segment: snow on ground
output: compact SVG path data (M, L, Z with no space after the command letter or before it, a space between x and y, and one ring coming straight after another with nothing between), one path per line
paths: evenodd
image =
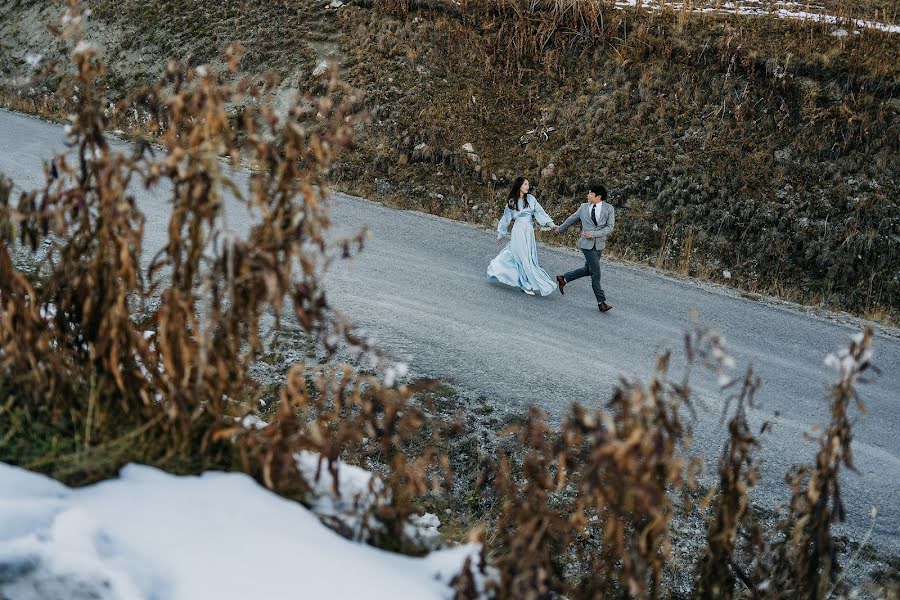
M380 479L374 478L370 472L355 466L337 462L337 486L328 468L328 460L322 460L320 465L320 454L302 450L295 457L299 471L311 488L305 500L311 507L315 514L345 531L347 535L356 541L366 541L371 531L382 527L370 514L378 502L386 500L384 486Z
M335 463L337 468L337 486L328 468L328 460L320 460L320 454L303 451L295 455L299 471L311 487L306 499L315 514L354 540L365 541L371 538L371 533L384 527L371 514L382 503L389 501L389 495L381 480L365 469L339 461ZM404 525L404 534L409 542L422 550L435 550L444 543L438 530L441 520L435 515L427 513L412 517Z
M324 526L313 513L302 506L267 491L245 474L210 472L197 476L174 476L146 466L127 465L117 479L73 490L41 475L0 463L0 598L7 600L111 600L150 599L157 600L337 598L429 599L453 597L448 584L470 555L476 564L479 546L470 544L416 558L391 553L344 539Z
M787 1L765 4L759 0L731 0L723 2L711 2L712 6L704 6L700 3L694 2L689 3L664 0L660 1L636 0L617 0L615 4L619 8L643 7L649 9L670 8L677 11L686 10L691 12L724 14L728 13L752 16L773 15L783 19L807 20L835 25L851 25L860 29L873 29L889 33L900 33L900 25L861 19L848 19L823 13L824 9L818 5ZM821 12L812 12L814 9Z

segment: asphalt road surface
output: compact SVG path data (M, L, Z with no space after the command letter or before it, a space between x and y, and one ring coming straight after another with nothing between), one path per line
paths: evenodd
M407 359L414 372L438 377L488 397L491 402L516 411L534 403L557 419L573 401L599 407L608 399L621 376L645 378L652 373L658 352L673 349L673 372L679 375L684 364L683 334L691 326L691 309L696 309L701 322L723 332L740 371L750 362L764 381L751 417L755 427L770 419L775 428L763 437L763 478L753 500L769 507L790 497L782 476L793 463L812 462L816 448L801 435L828 419L828 385L835 375L822 363L827 353L844 347L860 326L851 319L824 318L788 304L756 301L719 287L665 276L649 269L603 261L603 284L613 311L599 314L587 278L568 284L565 296L529 297L520 291L486 281L485 267L499 250L493 232L425 214L392 209L372 202L335 194L332 210L337 235L368 227L371 235L363 254L350 262L338 263L326 279L330 301L378 340L380 348ZM882 327L874 342L874 361L883 371L875 382L859 387L869 412L854 425L853 451L858 473L844 472L843 491L849 519L843 531L859 539L870 526L869 507L878 507L874 538L882 549L895 553L900 546L900 335ZM63 128L35 119L0 110L0 170L24 190L42 186L42 162L63 148ZM723 399L711 376L699 375L693 382L706 407L695 422L695 449L714 466L727 430L719 423ZM145 254L150 257L165 241L168 211L164 193L133 189L146 218ZM580 253L574 249L539 247L540 264L552 275L581 265ZM241 210L229 210L230 225L239 232L248 226Z

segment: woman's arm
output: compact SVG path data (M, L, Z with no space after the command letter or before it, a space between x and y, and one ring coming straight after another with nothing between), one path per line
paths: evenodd
M497 230L497 239L499 240L505 237L506 232L513 217L513 211L508 207L504 209L504 213L498 225Z
M534 216L538 223L543 226L548 227L555 227L555 224L553 220L546 212L543 208L533 196L532 198L534 205Z

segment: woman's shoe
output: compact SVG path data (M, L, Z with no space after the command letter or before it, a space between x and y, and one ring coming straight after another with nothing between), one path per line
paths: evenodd
M528 295L533 296L535 295L535 292L533 290L529 289L523 289L523 292Z

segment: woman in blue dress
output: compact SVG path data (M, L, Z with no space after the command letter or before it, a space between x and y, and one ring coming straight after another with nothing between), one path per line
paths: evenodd
M544 227L555 227L554 223L534 197L528 193L530 183L523 177L518 177L513 183L502 218L497 227L497 244L501 243L505 236L511 220L514 220L509 242L487 268L487 275L489 280L520 288L528 295L536 295L547 296L557 289L557 284L538 263L532 218Z

